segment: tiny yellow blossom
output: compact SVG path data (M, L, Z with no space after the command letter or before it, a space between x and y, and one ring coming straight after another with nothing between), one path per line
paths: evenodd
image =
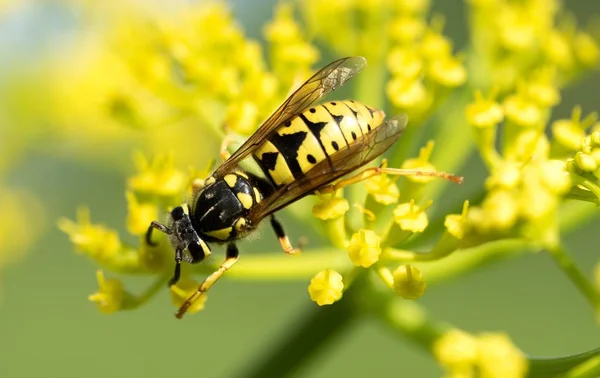
M146 232L150 223L158 218L158 206L154 203L140 203L132 192L127 192L126 197L128 205L127 226L127 230L133 235L141 235Z
M405 79L416 79L421 73L423 69L423 61L416 50L404 47L397 47L392 49L387 58L387 65L393 75Z
M477 360L478 356L478 347L476 338L466 332L456 329L451 329L436 340L433 346L433 354L440 364L450 371L470 371Z
M419 269L412 265L400 265L393 273L393 289L398 295L406 299L415 300L423 296L427 286L422 273Z
M520 183L522 179L522 174L520 165L515 162L509 161L505 161L500 164L492 171L490 176L486 180L485 187L489 189L498 188L511 189L517 187Z
M492 98L494 97L488 99L484 98L480 91L476 91L475 94L475 99L474 103L468 105L466 109L466 116L469 123L473 126L482 128L495 126L503 120L504 114L502 107Z
M436 168L429 161L432 152L435 144L433 140L429 140L425 146L420 149L419 154L417 158L406 159L402 165L402 169L415 170L434 172ZM436 178L429 176L419 176L415 175L413 176L406 176L410 181L418 183L426 183L431 181Z
M596 160L593 155L589 154L580 151L575 154L574 161L578 168L585 172L591 172L595 171L598 167Z
M398 0L394 2L394 7L395 5L397 11L402 14L413 14L418 15L423 14L429 10L431 0Z
M416 109L417 110L426 109L431 101L427 92L427 90L421 80L416 79L406 80L398 77L394 77L386 84L386 92L391 102L397 107L401 109L412 110Z
M543 120L540 108L533 102L521 95L512 95L505 98L503 105L506 118L517 125L525 127L530 127L539 126Z
M540 164L538 176L542 186L553 193L559 195L567 193L572 185L571 179L566 169L565 161L555 160L547 160Z
M187 181L187 177L185 173L174 168L172 155L166 156L158 156L150 161L140 154L134 155L134 162L138 171L137 175L130 178L128 184L129 188L135 192L155 194L167 197L179 196L182 192Z
M526 358L519 349L515 347L507 335L500 333L484 333L477 336L478 354L477 362L478 368L482 378L503 378L507 377L516 378L522 378L527 375L528 365Z
M582 110L580 106L576 106L573 110L570 119L562 119L555 121L552 125L552 132L555 140L563 146L571 150L579 150L582 146L582 140L584 140L585 134L585 130L594 124L597 119L597 113L591 113L583 119L581 119L582 115Z
M368 192L375 200L377 202L381 204L388 205L397 202L400 196L400 192L394 180L387 175L378 175L371 178L366 181L366 188Z
M342 298L344 286L342 275L336 271L327 269L316 274L311 280L308 290L311 299L320 306L330 305Z
M446 215L445 219L444 224L448 233L455 237L457 239L462 239L467 231L469 226L467 222L467 215L469 207L469 202L470 201L466 200L463 205L463 209L461 214L450 214Z
M390 24L388 28L389 30L389 35L392 40L402 44L408 44L413 43L423 36L427 27L425 21L419 17L402 15L395 18Z
M318 203L314 205L312 211L314 216L322 220L329 220L338 218L344 215L350 208L348 201L344 197L324 196L320 196Z
M259 107L254 103L248 100L244 100L239 103L232 104L228 108L226 119L226 123L227 127L236 132L243 135L248 135L255 131L259 122Z
M425 59L431 60L433 61L441 58L450 57L452 50L452 44L450 40L446 37L433 29L429 29L425 34L421 42L421 52ZM433 26L441 29L443 25Z
M482 221L475 224L476 227L483 230L487 229L498 230L503 230L508 229L514 225L518 218L520 208L519 203L519 199L514 196L510 191L499 189L490 192L482 204L482 208L484 212L484 218Z
M451 56L448 56L436 59L430 63L428 71L430 78L442 86L452 88L458 87L464 84L467 78L467 73L465 67L458 59Z
M82 207L77 210L77 223L67 219L60 219L58 223L60 229L67 234L77 250L84 254L94 258L103 260L108 259L120 252L122 246L117 232L102 226L91 224L90 213L88 208Z
M293 14L294 9L291 3L280 3L275 10L275 17L264 29L264 35L267 40L274 43L285 43L292 40L298 40L302 38L302 34L298 25L294 19Z
M544 50L547 57L550 61L564 71L571 70L575 63L574 54L571 45L571 43L565 34L557 30L551 30L545 39L543 45Z
M348 247L348 253L350 258L354 265L367 268L377 262L381 253L380 243L381 241L380 237L372 230L360 229L357 233L353 234Z
M395 222L399 225L402 230L414 232L423 232L428 225L428 217L425 211L417 205L415 203L413 199L408 203L403 203L398 205L393 212Z
M117 279L106 280L102 271L103 270L97 270L96 275L99 288L98 292L90 295L88 299L93 302L96 302L98 308L102 313L109 314L121 310L124 306L125 293L122 282Z
M586 33L580 32L575 35L573 42L573 50L576 56L579 61L583 66L592 68L597 66L600 60L600 47L597 41L588 34Z
M195 293L196 293L200 284L196 281L191 279L183 278L174 285L170 286L171 301L176 307L180 307L185 301ZM199 299L195 301L192 305L187 311L187 313L195 313L200 311L204 309L207 298L207 294L205 292Z

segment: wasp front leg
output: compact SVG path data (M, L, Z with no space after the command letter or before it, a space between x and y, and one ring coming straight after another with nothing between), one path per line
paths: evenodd
M271 216L271 224L274 231L281 245L281 246L285 253L293 255L301 252L301 248L294 248L291 243L281 224L275 217L276 216Z
M177 312L175 316L180 320L190 307L205 293L215 284L218 279L238 261L239 257L239 252L237 247L233 242L227 245L226 259L219 267L219 268L205 279L194 294L187 299Z

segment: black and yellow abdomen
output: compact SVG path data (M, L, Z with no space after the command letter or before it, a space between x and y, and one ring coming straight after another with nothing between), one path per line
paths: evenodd
M348 100L328 102L308 109L276 129L273 135L254 151L253 155L265 174L275 186L286 185L305 174L320 162L327 159L337 151L354 143L360 142L361 137L369 133L382 124L385 115L382 110L374 109L358 102Z

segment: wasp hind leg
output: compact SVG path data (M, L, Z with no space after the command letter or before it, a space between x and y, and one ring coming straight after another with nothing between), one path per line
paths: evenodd
M321 194L331 193L350 185L360 182L381 174L387 174L395 176L411 176L416 177L420 176L425 177L437 177L460 184L462 183L463 177L444 172L428 171L404 169L390 168L385 167L385 162L383 164L377 167L368 168L355 175L339 181L335 184L324 186L318 189L318 193Z
M294 248L291 243L280 222L272 214L271 219L271 224L274 231L281 245L281 246L285 253L293 255L301 253L301 248Z
M175 316L180 320L194 302L195 302L215 284L218 279L238 261L239 257L239 252L237 247L233 242L227 245L226 258L216 271L209 275L202 283L194 294L187 299L177 312Z

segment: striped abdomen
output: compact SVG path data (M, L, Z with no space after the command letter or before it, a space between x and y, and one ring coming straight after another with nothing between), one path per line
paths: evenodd
M362 137L381 125L385 115L382 110L375 109L351 100L324 103L306 110L291 120L279 127L272 136L254 151L253 155L267 177L277 186L285 185L302 176L318 163L328 158L346 146L360 141Z

